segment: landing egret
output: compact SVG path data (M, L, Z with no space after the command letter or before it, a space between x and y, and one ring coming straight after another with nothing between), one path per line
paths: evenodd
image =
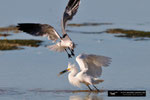
M80 1L81 0L69 0L69 1L64 12L61 24L62 32L62 38L58 33L52 26L47 24L31 23L18 23L18 29L31 35L36 36L47 36L48 38L49 39L53 41L54 42L56 42L59 38L60 40L60 41L53 45L47 47L50 49L50 50L58 52L62 52L66 51L68 55L69 58L73 56L74 56L74 49L76 46L74 42L72 41L68 35L65 30L65 26L67 21L72 19L73 17L76 13L79 7ZM71 54L66 50L68 49L71 53Z
M91 92L92 90L89 85L91 85L98 91L100 91L96 88L95 84L98 84L104 81L98 78L99 77L100 77L102 73L102 66L108 66L110 64L111 60L111 58L103 56L91 54L81 54L76 57L77 64L78 63L80 68L80 72L78 72L77 67L74 65L69 63L67 69L59 73L59 75L60 75L66 72L70 72L68 76L68 79L71 84L75 86L80 87L81 83L85 84L89 89Z

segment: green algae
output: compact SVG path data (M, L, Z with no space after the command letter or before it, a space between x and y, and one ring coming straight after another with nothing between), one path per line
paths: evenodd
M22 46L33 47L39 47L42 42L41 40L24 40L18 39L12 40L8 40L4 39L6 40L0 40L0 49L1 51L8 50L12 50L23 49Z
M146 31L134 30L130 30L117 28L115 29L110 29L106 30L107 33L116 34L121 34L119 35L115 35L118 37L123 37L134 38L138 37L136 38L141 37L146 37L150 38L150 32Z

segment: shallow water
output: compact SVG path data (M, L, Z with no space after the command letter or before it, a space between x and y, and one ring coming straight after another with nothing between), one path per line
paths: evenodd
M137 90L141 89L147 91L147 97L141 97L145 100L149 100L150 96L150 82L149 77L150 73L149 69L150 63L149 61L150 57L150 41L135 41L136 39L132 39L115 37L111 34L107 34L104 32L106 29L113 28L137 29L139 30L150 31L149 24L150 26L150 13L148 13L150 8L149 5L150 1L144 0L128 0L124 1L116 0L111 1L105 0L82 0L82 2L78 12L73 21L69 22L76 23L112 23L112 25L87 26L81 27L67 27L67 30L72 30L75 32L69 31L68 33L74 42L78 44L75 50L75 54L77 55L81 53L92 53L107 56L112 58L112 62L110 66L103 68L103 71L101 79L104 79L104 83L97 85L98 88L106 90L111 90L115 89L124 90L128 89L131 90ZM77 88L70 85L67 79L67 74L59 77L57 75L58 73L66 68L69 61L70 62L75 63L75 59L68 59L66 53L59 53L53 52L44 47L45 44L52 44L46 38L40 37L34 37L24 33L20 33L7 37L7 39L40 39L46 42L38 48L25 47L25 50L0 51L0 100L14 100L18 99L27 100L85 100L90 100L125 99L132 99L128 97L126 98L111 98L107 96L107 92L97 94L80 93L48 92L54 90L84 90L88 87ZM43 1L37 0L28 0L24 1L16 0L11 1L9 0L3 0L0 4L0 10L1 14L0 19L0 27L12 25L23 22L38 23L46 23L52 25L61 34L60 24L60 20L68 0L52 0L54 1L47 0ZM90 34L81 34L81 32L89 32ZM49 90L46 92L42 92L37 90ZM91 34L93 32L101 32L96 34ZM131 98L136 100L142 98Z

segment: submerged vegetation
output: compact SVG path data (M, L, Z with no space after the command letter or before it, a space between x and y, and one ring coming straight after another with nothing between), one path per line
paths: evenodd
M1 51L8 50L14 50L23 49L23 46L32 47L39 47L40 45L43 41L39 40L28 40L18 39L10 40L4 39L0 39L0 49ZM120 37L124 37L133 38L137 38L135 37L145 39L145 37L150 38L150 32L135 30L129 30L117 28L115 29L110 29L106 30L107 33L116 34L118 34L115 36ZM8 33L9 32L17 33L21 32L17 29L17 27L11 25L11 26L0 28L0 37L5 37L13 35ZM78 27L83 26L91 26L106 25L110 25L113 23L83 23L79 24L68 24L68 26L74 26ZM104 32L85 32L71 31L73 32L87 34L99 34Z
M112 25L112 23L94 23L86 22L84 23L76 23L68 24L68 26L75 27L88 26L93 26L106 25Z
M20 32L16 26L12 25L5 27L0 27L0 32L8 32L19 33Z
M150 32L145 31L133 30L129 30L117 28L115 29L109 29L105 32L115 34L121 34L119 35L115 35L118 37L122 37L135 38L137 37L138 39L138 37L141 38L147 37L150 38Z
M11 36L11 34L5 34L7 33L4 34L0 33L0 37L4 37Z
M91 32L93 31L89 32L83 31L69 30L65 30L68 32L74 33L87 34L100 34L104 32L105 31L97 32Z
M0 39L0 49L1 51L8 50L14 50L23 49L23 46L32 47L36 47L40 46L40 44L44 41L38 40L31 40L17 39L10 40L4 39ZM1 37L5 37L13 35L8 33L19 33L20 32L16 26L12 25L11 25L7 27L0 27L0 33L1 31L0 36Z
M21 40L17 39L15 40L0 40L0 50L10 50L23 49L21 46L35 47L41 46L39 45L43 42L40 40Z

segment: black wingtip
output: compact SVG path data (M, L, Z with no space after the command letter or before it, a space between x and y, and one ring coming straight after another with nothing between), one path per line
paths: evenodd
M18 29L19 30L30 34L30 32L33 36L34 35L36 34L32 34L38 32L41 28L41 24L37 23L18 23L18 25L16 26Z

